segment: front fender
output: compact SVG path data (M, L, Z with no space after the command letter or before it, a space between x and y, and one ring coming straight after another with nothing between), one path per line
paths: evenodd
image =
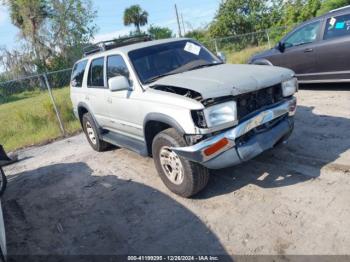
M143 124L143 131L145 136L145 127L148 121L158 121L166 124L176 129L179 133L184 134L185 134L185 132L181 125L174 119L171 117L167 115L160 113L149 113L145 118Z

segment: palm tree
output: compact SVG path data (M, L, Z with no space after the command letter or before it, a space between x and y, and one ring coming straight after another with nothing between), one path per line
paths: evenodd
M143 26L147 24L148 22L148 12L144 10L138 5L133 5L124 10L124 25L128 26L129 25L133 24L136 26L136 30L140 35L140 26Z

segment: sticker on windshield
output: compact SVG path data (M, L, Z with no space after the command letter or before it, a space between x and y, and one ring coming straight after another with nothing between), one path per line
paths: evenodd
M185 51L189 52L198 56L200 52L201 48L201 47L190 42L187 42L184 48Z
M332 17L329 23L331 26L334 26L335 22L336 24L336 19L333 17Z

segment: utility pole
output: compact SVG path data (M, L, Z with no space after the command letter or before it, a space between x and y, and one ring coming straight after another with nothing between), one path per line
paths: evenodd
M182 37L181 29L179 17L176 3L175 5L175 9L177 20L178 25L179 37Z
M182 25L184 37L186 34L185 26L184 22L183 15L181 12L181 15Z

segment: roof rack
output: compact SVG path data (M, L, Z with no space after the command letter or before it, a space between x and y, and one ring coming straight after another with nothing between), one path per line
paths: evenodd
M149 35L144 34L146 35L139 35L127 37L121 37L121 38L104 41L99 42L86 47L83 49L84 55L85 56L87 56L96 53L101 52L119 47L125 46L133 44L142 42L151 41L152 37Z
M330 13L342 10L350 7L350 5L346 5L348 6L344 6L330 11L328 12Z

